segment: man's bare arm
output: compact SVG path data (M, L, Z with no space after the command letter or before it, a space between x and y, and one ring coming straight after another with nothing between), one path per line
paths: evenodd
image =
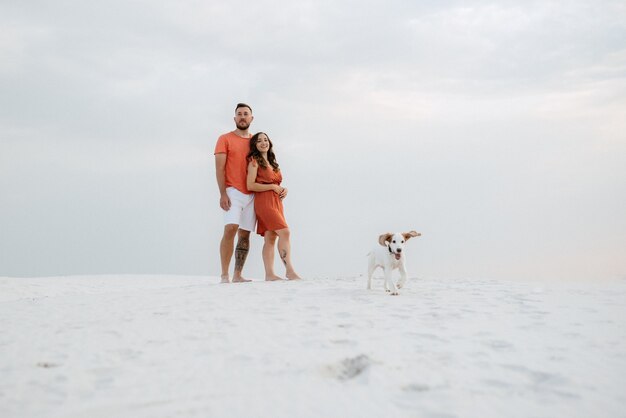
M220 194L220 207L226 211L230 209L231 203L226 193L225 167L226 165L227 155L224 153L215 154L216 177Z

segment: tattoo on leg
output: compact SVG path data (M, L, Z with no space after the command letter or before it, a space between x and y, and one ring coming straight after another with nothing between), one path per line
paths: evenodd
M287 255L287 251L286 250L282 250L280 254L281 259L286 267L287 264L286 259Z
M249 250L249 238L239 238L236 248L235 253L235 270L240 271L242 270L246 260Z

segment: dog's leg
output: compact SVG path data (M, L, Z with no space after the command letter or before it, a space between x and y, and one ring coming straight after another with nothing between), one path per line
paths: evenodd
M375 263L372 259L372 256L370 256L370 258L368 261L368 274L367 289L370 290L371 290L372 280L373 273L376 267L375 268Z
M384 278L384 288L386 292L390 292L390 289L388 284L387 273L388 269L387 269L383 267L383 272L385 277ZM391 280L390 278L389 281ZM391 273L390 274L391 276Z
M385 286L387 291L392 293L390 294L393 295L399 295L398 290L395 284L393 283L392 278L392 269L388 268L386 269L385 270Z
M398 289L402 288L405 284L407 279L407 275L406 270L404 263L401 263L399 267L400 277L400 278L397 285Z

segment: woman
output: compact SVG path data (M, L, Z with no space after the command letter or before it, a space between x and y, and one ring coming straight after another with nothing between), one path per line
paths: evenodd
M255 192L254 205L257 221L257 233L265 238L262 252L267 281L283 280L274 273L274 250L277 237L279 255L286 268L286 277L290 280L301 279L295 271L291 262L290 245L290 232L283 213L282 199L287 196L287 189L280 186L282 176L272 148L272 143L266 133L260 132L252 136L250 140L250 151L247 157L249 162L248 166L247 185L248 190Z

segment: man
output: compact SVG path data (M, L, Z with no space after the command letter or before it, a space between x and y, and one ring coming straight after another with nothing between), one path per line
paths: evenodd
M219 137L214 151L216 167L216 174L220 195L220 205L224 212L224 233L220 244L221 272L221 283L229 283L229 267L233 252L233 247L235 235L239 235L235 251L235 265L232 283L252 281L242 277L242 270L248 254L250 233L254 228L256 221L254 209L254 194L248 190L246 185L247 165L246 157L249 151L249 140L251 136L248 129L253 119L251 107L243 102L236 105L234 121L237 129Z

